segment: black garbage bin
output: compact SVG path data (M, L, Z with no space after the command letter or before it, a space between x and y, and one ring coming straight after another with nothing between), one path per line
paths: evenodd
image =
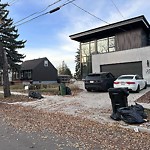
M120 120L120 118L117 112L118 107L119 108L126 107L128 106L127 96L128 98L129 93L127 88L109 88L108 90L110 99L111 99L112 108L113 112L110 117L115 120Z

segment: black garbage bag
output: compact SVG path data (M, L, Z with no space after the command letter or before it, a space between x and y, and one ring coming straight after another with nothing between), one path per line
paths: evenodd
M147 115L146 114L144 111L144 107L141 105L136 103L136 105L133 105L126 107L119 108L117 111L119 115L120 119L129 124L138 124L146 122Z
M71 89L68 87L66 87L66 95L71 95L72 93L71 94Z
M135 103L135 105L131 105L132 109L137 112L140 116L142 116L143 119L147 119L148 116L147 115L144 111L144 107L142 105Z
M39 92L35 91L29 91L28 97L29 95L29 97L39 99L44 98Z

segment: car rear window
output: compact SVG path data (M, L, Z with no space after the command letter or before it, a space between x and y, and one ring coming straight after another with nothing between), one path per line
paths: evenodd
M87 76L86 79L88 80L91 79L89 80L93 79L96 80L102 78L106 78L106 75L104 74L91 74Z
M121 76L119 77L117 78L119 79L133 79L133 76Z

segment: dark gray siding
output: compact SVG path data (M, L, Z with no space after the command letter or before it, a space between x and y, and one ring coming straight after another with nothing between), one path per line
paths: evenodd
M48 60L48 65L46 68L44 65L44 59L37 67L33 69L33 72L32 76L33 74L32 79L35 81L57 81L57 76L58 78L57 74L57 70ZM46 58L45 60L47 60Z
M100 71L103 72L110 72L116 77L117 77L124 74L137 74L142 76L142 63L141 61L139 62L132 62L126 63L112 64L104 65L100 65Z
M141 36L142 40L141 38L142 43L142 47L149 45L149 40L148 42L149 38L148 39L149 35L145 30L142 30L141 32Z
M142 47L142 29L136 29L128 31L127 31L116 34L116 49L117 51L130 49ZM144 33L143 31L143 35L144 37Z

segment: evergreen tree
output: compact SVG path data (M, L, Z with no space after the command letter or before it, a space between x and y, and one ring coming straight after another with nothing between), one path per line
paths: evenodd
M20 60L23 59L25 56L21 54L18 53L17 49L22 48L23 48L26 41L18 40L16 39L19 37L18 30L16 30L14 25L13 24L13 20L10 18L8 18L9 11L5 9L9 5L7 4L1 4L0 2L0 61L0 67L3 71L3 81L4 97L8 97L11 95L10 90L9 80L8 75L8 69L11 70L18 70L19 68L19 67L18 63L23 61Z
M63 60L62 65L59 66L58 70L60 75L70 75L72 77L71 71L70 70L65 62Z
M77 49L77 53L76 51L77 55L75 57L75 64L76 62L75 71L75 78L77 79L81 79L81 69L80 56L80 49Z

